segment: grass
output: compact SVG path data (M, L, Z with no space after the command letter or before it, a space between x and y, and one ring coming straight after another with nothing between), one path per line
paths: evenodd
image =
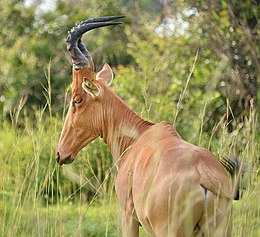
M39 116L37 126L32 126L29 122L24 129L18 129L14 126L7 123L2 125L0 136L1 158L0 181L0 236L111 236L120 236L120 213L112 186L113 180L113 175L100 187L102 180L102 173L108 174L110 165L108 151L101 145L103 141L98 141L83 151L77 161L70 166L61 168L56 165L54 153L61 126L59 120L54 117L45 121ZM248 188L244 191L242 200L234 202L233 228L234 236L240 237L245 236L259 236L259 195L260 183L258 178L259 172L259 166L257 158L259 150L258 136L256 132L257 122L252 113L240 129L234 130L231 134L227 132L224 125L219 139L212 141L211 147L217 152L223 154L231 154L235 146L241 146L240 159L248 164L248 172L244 186Z
M40 203L32 207L30 201L26 202L20 207L12 207L14 203L9 203L5 200L5 208L1 208L3 215L5 225L2 225L1 236L80 236L118 236L119 230L116 225L118 217L117 212L110 212L106 209L110 206L98 203L90 207L88 204L68 204L50 205L46 207L42 206ZM116 210L116 204L110 205L111 210ZM11 214L15 212L15 217Z
M56 166L55 151L62 125L62 119L52 114L50 87L44 88L47 102L45 108L39 111L35 111L35 119L33 123L25 117L23 127L18 129L17 123L21 110L14 113L13 123L5 122L0 125L0 159L1 163L0 176L0 236L9 237L57 236L64 237L68 236L85 237L121 236L120 223L120 211L115 195L113 186L115 171L111 170L112 164L111 155L102 140L98 140L83 150L75 162L69 166L62 167ZM234 118L235 129L231 133L227 131L227 124L223 118L213 129L209 139L205 139L203 125L206 107L206 103L202 110L202 116L198 118L200 122L197 138L191 142L210 148L215 155L224 156L234 153L238 154L241 161L247 164L248 171L243 184L246 188L240 201L234 201L233 227L234 237L241 237L246 236L255 237L259 236L260 215L259 202L260 189L259 170L259 140L257 114L251 110L242 122ZM141 229L141 236L147 236L145 232Z
M1 127L0 140L1 151L0 188L0 236L27 236L90 236L121 236L120 225L120 213L117 201L112 187L114 171L100 189L102 181L101 173L108 174L110 165L108 152L98 153L102 147L102 141L98 141L83 151L77 161L70 166L60 168L55 164L54 153L61 126L60 122L55 117L33 126L27 125L23 130L6 123ZM219 153L229 154L237 144L243 147L240 154L240 159L246 162L248 166L248 173L244 184L248 189L244 191L242 200L234 202L233 228L234 236L239 237L247 236L254 237L259 236L259 192L260 186L259 177L259 166L257 158L259 154L259 146L256 131L257 122L249 118L243 128L230 134L226 130L224 126L220 138L211 144L213 151L217 146ZM101 166L102 170L98 171L97 166ZM141 236L146 236L143 230Z

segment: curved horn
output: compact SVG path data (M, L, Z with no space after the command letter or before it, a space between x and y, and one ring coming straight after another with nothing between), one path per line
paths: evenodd
M81 40L82 35L88 31L93 29L102 27L106 26L115 25L121 24L123 22L108 22L108 21L121 18L123 18L126 16L107 16L109 17L104 17L91 19L84 21L83 21L75 26L68 32L68 36L66 40L67 44L67 49L72 57L72 61L76 70L80 69L84 67L91 67L90 62L92 62L92 58L89 52L84 45Z

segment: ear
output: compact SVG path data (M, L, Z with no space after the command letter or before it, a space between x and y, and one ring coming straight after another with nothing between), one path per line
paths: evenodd
M102 69L103 70L101 70L97 73L96 78L98 80L104 80L106 82L107 86L110 86L111 82L112 84L113 77L113 73L111 67L107 64L105 64Z
M100 89L92 80L85 78L83 78L82 87L82 88L94 98L98 97L100 94Z

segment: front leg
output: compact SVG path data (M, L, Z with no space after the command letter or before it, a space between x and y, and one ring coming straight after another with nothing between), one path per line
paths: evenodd
M139 237L139 222L135 211L132 193L132 173L127 166L125 169L121 167L118 172L118 173L115 184L116 191L118 199L119 200L122 212L121 218L122 228L122 236L125 237Z
M135 214L134 210L130 211L124 210L122 213L122 237L139 237L139 223L135 215Z

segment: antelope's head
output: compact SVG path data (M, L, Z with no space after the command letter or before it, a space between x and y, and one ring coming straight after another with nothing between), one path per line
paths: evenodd
M110 17L97 18L84 21L74 27L68 32L67 43L67 49L72 59L73 64L72 81L72 97L69 109L65 121L60 138L57 151L57 162L61 165L73 162L78 152L91 141L100 136L100 127L102 123L102 118L100 116L102 108L102 104L100 101L105 88L111 83L113 76L112 71L108 64L105 64L102 70L96 74L96 78L94 78L94 64L91 55L82 42L81 38L83 34L92 29L107 26L121 24L121 22L111 22L111 20L122 18L125 16L108 16Z

